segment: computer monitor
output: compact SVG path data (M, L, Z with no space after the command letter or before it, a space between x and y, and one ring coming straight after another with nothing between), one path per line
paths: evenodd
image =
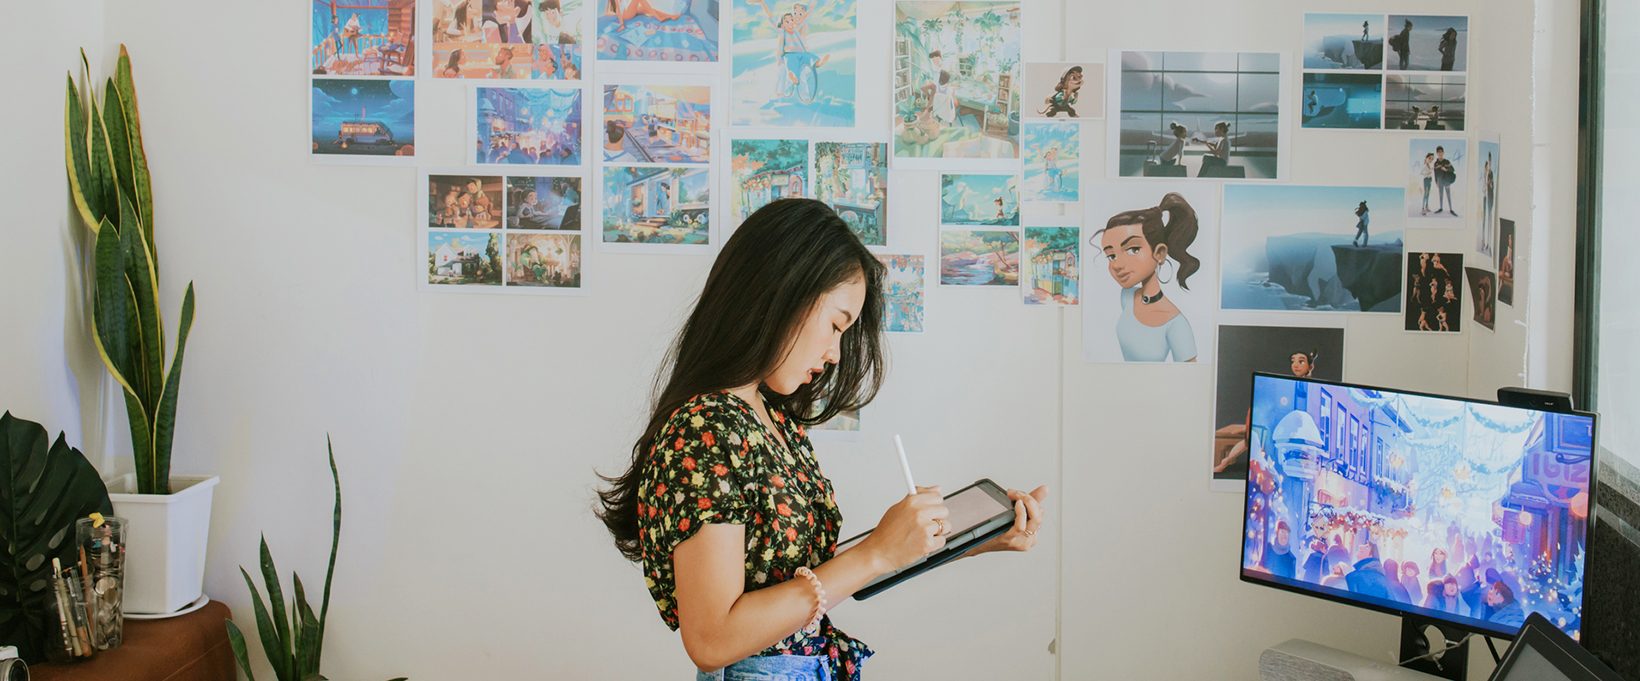
M1248 427L1250 457L1240 570L1242 580L1493 636L1513 637L1531 613L1538 613L1570 636L1579 636L1595 436L1595 416L1269 374L1255 374Z

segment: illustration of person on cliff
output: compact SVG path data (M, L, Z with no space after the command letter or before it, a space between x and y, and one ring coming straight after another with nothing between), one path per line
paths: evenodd
M1054 118L1060 113L1064 113L1073 118L1079 117L1074 107L1077 103L1079 92L1084 81L1084 71L1082 66L1076 65L1068 68L1060 78L1054 89L1054 93L1044 100L1046 108L1037 112L1049 118Z
M1125 211L1110 218L1105 226L1089 239L1105 256L1111 276L1120 287L1119 298L1122 310L1114 330L1125 362L1196 362L1198 354L1193 330L1179 308L1163 294L1162 285L1176 281L1181 289L1188 291L1187 279L1201 268L1200 260L1187 251L1196 238L1199 227L1196 212L1183 196L1177 193L1167 193L1156 207ZM1159 274L1165 266L1170 271L1165 279Z
M1356 209L1354 214L1358 217L1358 221L1356 225L1356 234L1351 244L1360 247L1364 247L1368 245L1369 234L1368 229L1370 222L1370 211L1366 201L1361 201Z

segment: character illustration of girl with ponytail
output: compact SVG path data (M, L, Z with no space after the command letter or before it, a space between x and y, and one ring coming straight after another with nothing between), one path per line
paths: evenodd
M1181 194L1168 192L1156 207L1122 212L1110 218L1105 228L1095 233L1089 242L1104 254L1112 277L1122 288L1120 294L1121 312L1115 331L1125 361L1164 362L1195 362L1198 354L1194 332L1179 308L1163 294L1162 285L1176 281L1180 289L1189 290L1187 279L1201 268L1201 261L1186 250L1197 238L1198 222L1196 212ZM1167 270L1166 279L1161 276L1162 270Z

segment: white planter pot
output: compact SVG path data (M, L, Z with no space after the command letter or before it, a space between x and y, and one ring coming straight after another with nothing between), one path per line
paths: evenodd
M173 493L169 495L124 493L134 491L134 476L128 475L108 485L115 515L128 520L123 611L128 614L168 614L187 606L202 596L213 489L220 479L215 476L173 476L170 480Z

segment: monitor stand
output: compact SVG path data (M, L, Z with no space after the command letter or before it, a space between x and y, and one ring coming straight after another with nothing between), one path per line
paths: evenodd
M1403 613L1399 659L1413 661L1400 663L1402 667L1453 681L1466 681L1469 656L1469 644L1464 639L1466 632L1435 620ZM1421 658L1431 652L1430 642L1425 634L1426 627L1434 626L1441 634L1445 647L1451 647L1437 659Z

